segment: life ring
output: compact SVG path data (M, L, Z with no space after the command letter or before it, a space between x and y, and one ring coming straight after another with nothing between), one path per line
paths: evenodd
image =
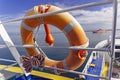
M21 26L21 34L22 42L25 46L26 44L35 45L33 38L33 31L38 25L43 24L49 24L53 25L62 31L63 31L63 32L67 38L70 46L75 46L88 47L89 43L89 41L83 29L80 25L68 12L63 12L65 13L61 13L47 16L35 18L30 19L26 19L22 21ZM80 51L71 50L69 54L66 59L59 61L53 60L46 57L45 60L45 65L49 66L54 67L65 69L74 70L80 67L84 62L86 58L86 56L82 57L80 56L85 53L86 53L85 50L78 50ZM61 10L61 9L55 6L46 4L47 5L42 5L36 6L28 11L25 16L35 15L36 14L40 14L42 13L43 9L47 12L51 12ZM27 51L30 56L32 56L40 53L34 48L26 48ZM56 69L55 72L57 72Z

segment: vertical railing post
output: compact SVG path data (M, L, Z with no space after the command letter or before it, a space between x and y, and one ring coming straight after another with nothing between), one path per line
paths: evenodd
M112 74L112 70L113 60L115 52L115 39L116 29L117 15L117 0L113 0L113 21L112 25L113 23L112 27L113 25L112 29L113 27L112 32L112 36L111 43L111 47L110 51L111 49L111 55L110 62L109 66L110 64L108 76L108 80L111 80Z

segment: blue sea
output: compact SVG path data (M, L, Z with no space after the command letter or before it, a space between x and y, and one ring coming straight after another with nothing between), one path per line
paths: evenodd
M69 50L63 49L55 49L51 47L48 48L42 47L43 50L48 57L55 60L61 60L65 58L66 58L67 54L68 56ZM111 34L111 31L108 31L108 32L101 34L96 34L92 32L86 32L86 34L89 39L89 47L94 48L97 43L103 40L108 39ZM52 30L54 31L51 31L54 38L55 39L54 46L59 47L65 47L69 46L68 42L64 34L60 31ZM15 32L9 31L8 33L15 45L19 45L23 44L21 42L20 34L19 32ZM37 37L36 40L39 46L48 46L45 42L45 35L44 30L40 30L38 34L40 35L36 36L35 34L35 37ZM0 51L0 58L4 58L9 59L15 60L14 59L10 52L7 48L1 48ZM25 55L27 54L24 48L20 48L20 47L16 49L19 51L20 55ZM68 73L63 73L65 74L61 74L61 75L69 77L74 77L79 76L74 74ZM1 37L0 40L0 45L4 45L5 44L3 40L2 39ZM82 70L85 65L84 63L83 66L82 66L78 69L76 70L78 71L82 71ZM10 63L2 61L0 61L1 64L10 64ZM91 50L90 52L89 50L89 56L90 54Z

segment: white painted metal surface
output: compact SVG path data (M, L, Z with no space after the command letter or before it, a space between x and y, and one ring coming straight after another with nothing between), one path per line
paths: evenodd
M6 47L7 45L9 49L11 53L21 68L26 75L26 76L30 74L28 73L26 73L26 72L22 66L20 59L20 57L19 53L15 47L9 47L10 46L14 46L14 44L10 38L3 25L1 23L0 25L0 34L6 45Z

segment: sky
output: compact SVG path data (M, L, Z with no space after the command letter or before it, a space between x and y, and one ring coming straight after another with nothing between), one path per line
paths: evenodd
M8 0L10 1L6 0L0 0L0 20L2 21L6 21L11 19L20 18L18 17L23 17L27 11L37 5L45 4L49 4L54 5L63 9L66 8L72 7L74 6L86 4L87 3L104 1L106 0ZM96 6L88 8L80 9L75 11L71 11L70 14L74 16L78 22L82 25L84 29L88 29L89 28L90 30L94 29L98 29L98 27L100 28L104 28L108 29L111 28L112 24L112 19L113 15L112 17L113 11L112 6L111 4L107 4L109 5ZM8 25L8 24L5 26L20 26L20 20L19 22L11 23ZM118 17L117 21L118 21L120 21L120 5L118 5L118 12L117 19ZM120 23L118 22L117 25L118 28L120 28Z

